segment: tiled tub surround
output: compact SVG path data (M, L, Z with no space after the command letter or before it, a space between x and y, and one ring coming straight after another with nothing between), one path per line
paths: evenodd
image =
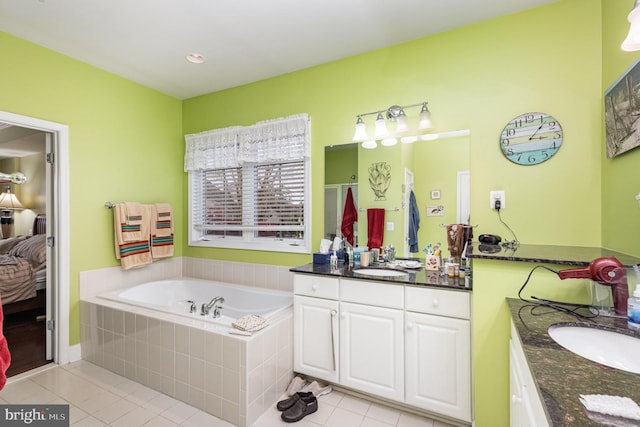
M280 314L268 327L250 337L230 335L225 327L98 298L99 294L150 281L181 277L200 278L285 291L293 291L293 276L286 267L182 257L164 260L138 270L124 271L119 267L80 272L81 342L82 358L112 371L204 410L235 425L248 426L280 397L293 375L292 348L292 315L290 310Z
M82 358L104 368L187 403L238 426L249 426L268 408L275 403L293 376L292 355L292 315L290 310L272 321L268 327L250 337L235 336L227 333L228 328L197 320L191 320L174 315L162 315L150 310L92 297L81 302L81 334Z

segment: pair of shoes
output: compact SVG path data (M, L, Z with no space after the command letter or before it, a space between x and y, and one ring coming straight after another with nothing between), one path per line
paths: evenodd
M315 397L319 397L326 394L330 393L332 390L332 386L326 383L321 383L317 381L314 381L304 386L301 390L303 392L311 392Z
M299 397L293 404L291 407L286 410L281 414L281 418L284 422L291 423L296 422L300 420L306 416L313 413L317 411L318 407L317 398L311 393L309 393L309 396L304 395ZM299 395L303 393L298 393Z
M284 411L292 407L296 402L302 398L309 398L314 395L310 392L298 392L293 394L290 398L279 401L276 406L279 411Z
M293 396L296 392L301 391L303 387L307 385L307 383L305 379L301 376L295 376L291 381L287 388L286 393L289 396Z

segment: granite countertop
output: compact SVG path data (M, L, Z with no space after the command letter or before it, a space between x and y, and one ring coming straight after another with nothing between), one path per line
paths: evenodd
M602 257L615 257L626 267L631 267L640 263L640 259L629 255L598 247L555 246L553 245L528 245L522 244L515 248L511 249L504 248L499 245L494 245L473 243L468 245L466 251L466 257L473 259L490 259L508 261L515 261L572 265L588 265L592 260Z
M385 282L392 284L423 286L435 287L458 290L471 291L471 279L468 274L463 278L454 277L450 278L445 274L440 271L425 270L424 268L414 269L394 267L393 270L400 270L406 272L408 276L365 276L357 273L357 271L369 268L387 268L384 263L376 264L361 268L358 264L350 266L339 263L338 268L332 269L329 264L314 264L310 263L297 267L291 268L290 271L296 273L316 274L326 276Z
M571 315L541 307L537 307L515 298L506 298L517 331L521 340L528 364L547 414L551 426L593 426L604 425L633 426L638 424L630 420L615 419L619 424L606 424L592 420L579 400L579 394L597 394L627 397L640 404L640 375L616 369L588 360L565 349L555 342L547 333L549 326L556 323L570 323L602 328L613 328L625 334L634 335L627 327L626 318L599 317L583 320Z

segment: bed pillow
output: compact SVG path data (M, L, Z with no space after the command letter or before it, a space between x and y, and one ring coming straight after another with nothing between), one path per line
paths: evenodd
M46 260L46 235L42 234L30 237L20 242L9 251L8 255L27 259L37 265L44 263Z
M9 251L19 243L27 238L25 237L27 236L22 236L18 237L14 237L12 238L2 239L0 241L0 254L8 254Z

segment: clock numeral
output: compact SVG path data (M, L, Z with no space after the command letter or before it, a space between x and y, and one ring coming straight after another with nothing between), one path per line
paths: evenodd
M528 123L533 123L535 119L535 115L531 114L529 114L525 116L525 122Z
M514 136L516 132L515 129L506 129L505 132L506 136L509 137Z
M510 140L508 139L504 139L503 138L502 143L505 146L509 146L510 142Z
M506 155L509 156L513 156L515 154L512 148L508 148L506 151Z

